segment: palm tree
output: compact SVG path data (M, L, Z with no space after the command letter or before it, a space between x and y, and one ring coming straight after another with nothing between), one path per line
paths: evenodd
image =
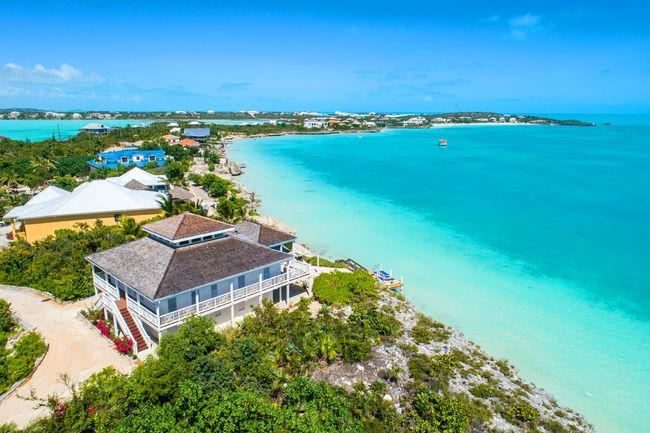
M167 217L178 215L181 211L181 210L177 202L174 201L170 194L165 195L159 194L160 198L157 203L159 203L164 216Z

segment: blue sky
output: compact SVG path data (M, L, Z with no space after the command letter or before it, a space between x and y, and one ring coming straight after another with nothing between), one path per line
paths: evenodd
M287 2L129 1L1 1L0 23L0 107L34 107L58 110L92 109L121 110L284 110L437 112L486 110L508 112L576 113L650 113L650 6L637 1L453 2Z

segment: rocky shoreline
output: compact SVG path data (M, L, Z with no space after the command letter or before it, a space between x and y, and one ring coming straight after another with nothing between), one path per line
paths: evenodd
M495 359L484 353L481 348L457 330L435 322L443 331L444 338L433 339L429 342L418 342L414 330L422 316L410 302L399 295L383 292L379 307L393 310L398 320L404 325L404 334L395 341L378 345L373 350L369 360L352 364L335 364L316 371L312 377L352 391L355 384L360 382L367 386L378 380L385 380L389 386L384 399L393 403L399 412L402 408L399 400L406 393L414 375L409 366L414 353L433 359L444 357L452 357L457 360L448 376L447 386L451 393L461 395L485 408L490 415L489 428L496 432L530 432L530 424L512 418L508 409L508 405L529 405L539 413L538 423L545 431L554 433L560 431L593 433L594 429L581 415L568 408L560 406L554 397L543 389L521 379L515 367L502 360ZM402 372L398 378L386 381L386 373L390 370ZM485 431L480 428L472 431ZM345 315L351 312L341 311Z
M368 385L378 380L385 380L389 385L384 399L393 403L397 410L401 410L400 397L406 393L414 374L409 367L409 360L416 354L430 360L454 358L453 367L444 385L455 394L461 395L484 408L490 419L487 424L491 430L476 427L471 431L520 432L531 431L531 423L517 418L513 411L532 408L539 414L533 431L545 431L550 433L573 432L594 433L594 428L582 416L571 409L560 406L554 397L543 389L521 379L516 369L505 361L495 359L484 353L479 346L468 339L459 331L436 322L445 338L428 342L416 341L413 335L414 328L419 327L423 316L403 295L384 290L381 295L380 306L394 311L398 320L403 324L405 332L397 341L381 344L375 347L369 360L352 364L337 363L315 371L312 377L352 391L355 384L361 383ZM296 234L295 230L280 220L268 215L259 215L254 218L260 222ZM386 380L386 373L389 369L400 373L395 380ZM298 245L299 254L314 256L307 246ZM241 183L237 183L245 196L251 194ZM351 311L341 308L340 315L349 315Z

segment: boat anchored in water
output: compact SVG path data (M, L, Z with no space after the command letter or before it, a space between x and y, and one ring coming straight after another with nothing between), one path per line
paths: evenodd
M447 147L448 141L445 139L440 139L438 143L439 146L442 147Z

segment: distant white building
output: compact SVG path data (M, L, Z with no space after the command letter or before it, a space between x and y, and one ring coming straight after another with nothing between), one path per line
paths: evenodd
M20 115L21 113L17 111L13 111L8 114L8 119L17 119Z
M515 117L511 117L509 120L510 123L517 123L517 118Z
M319 128L324 128L327 126L327 122L323 120L317 119L307 119L306 121L305 119L303 126L308 129Z
M418 117L413 117L408 119L408 120L401 122L405 126L418 126L424 124L426 121L426 119L420 116L416 116Z
M82 115L78 113L73 113L71 117L76 120L82 119Z

